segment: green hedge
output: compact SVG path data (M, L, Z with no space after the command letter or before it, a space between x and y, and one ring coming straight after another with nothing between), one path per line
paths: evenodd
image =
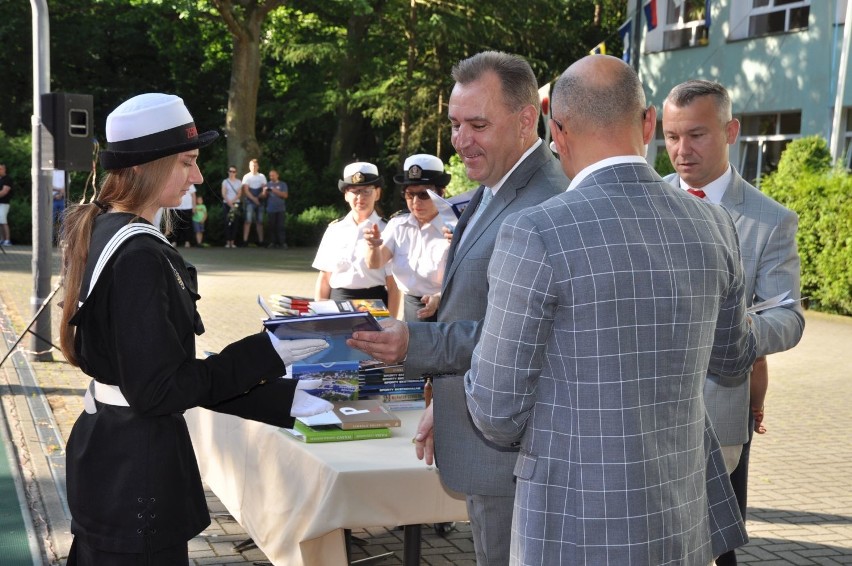
M812 309L852 316L852 198L852 176L845 170L832 167L827 142L817 135L792 141L782 154L777 171L764 178L761 188L768 195L797 213L799 217L797 243L802 265L802 296L807 298Z

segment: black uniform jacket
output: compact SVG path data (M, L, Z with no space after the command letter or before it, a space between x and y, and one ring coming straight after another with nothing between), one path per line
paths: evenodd
M289 414L296 383L281 378L286 368L264 333L247 337L224 348L220 354L196 360L195 335L204 331L195 303L198 299L195 273L172 247L153 235L138 235L128 239L114 255L71 323L77 326L76 351L83 371L100 382L119 386L131 407L97 404L96 414L81 413L67 443L67 484L73 534L104 551L138 553L184 543L209 525L209 517L196 460L182 412L197 405L279 426L293 426ZM134 220L145 222L128 213L101 214L95 222L81 298L86 296L94 266L105 244L119 228Z

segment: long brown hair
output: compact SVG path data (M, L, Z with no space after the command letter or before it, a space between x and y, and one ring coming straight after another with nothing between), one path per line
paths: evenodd
M138 215L158 201L161 192L179 158L179 153L140 165L107 172L100 189L91 202L72 205L66 212L62 225L61 240L64 248L63 263L64 294L60 330L60 347L69 364L80 367L74 347L76 328L68 323L78 310L82 282L86 267L95 218L104 211L100 207L129 211ZM167 232L171 230L171 215L164 211L164 218Z

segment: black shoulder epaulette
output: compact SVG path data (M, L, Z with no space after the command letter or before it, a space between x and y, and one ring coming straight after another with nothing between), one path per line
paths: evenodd
M403 210L401 209L394 213L388 219L392 219L398 216L406 214L410 214L410 210Z

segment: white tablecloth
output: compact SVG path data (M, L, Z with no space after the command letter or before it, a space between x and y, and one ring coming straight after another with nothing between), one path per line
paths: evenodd
M201 409L193 409L185 414L192 438L202 477L258 546L274 564L292 566L321 566L346 564L343 529L457 521L467 519L464 497L445 488L441 483L436 468L417 460L411 441L422 411L399 411L403 426L392 429L393 437L386 439L314 444L301 443L275 427Z

